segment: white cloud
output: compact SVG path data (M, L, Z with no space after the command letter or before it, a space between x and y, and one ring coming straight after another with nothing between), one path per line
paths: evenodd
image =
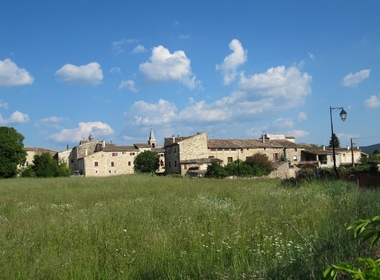
M369 98L370 99L365 100L364 105L365 107L369 107L373 108L380 107L380 94L377 96L374 95Z
M131 125L153 125L169 123L174 121L174 122L178 120L178 116L176 114L177 109L175 105L166 100L160 99L157 104L153 104L142 101L138 101L134 103L129 111L125 113L125 117Z
M301 138L309 136L309 132L302 130L292 130L287 132L287 135L296 137L297 138Z
M121 69L118 67L114 67L110 69L110 73L114 74L115 73L121 73Z
M59 128L59 123L65 120L65 118L61 117L52 116L52 117L45 118L40 120L41 121L36 122L35 124L37 127L41 125L47 126L50 127Z
M34 79L28 72L28 71L23 68L19 68L16 64L9 59L6 59L2 61L0 59L0 86L9 87L25 85L33 83Z
M315 56L311 53L309 52L308 54L310 59L314 61L315 60Z
M303 121L307 119L307 113L303 112L300 112L298 115L298 121Z
M140 53L147 52L147 50L143 45L140 45L136 46L132 52L133 53Z
M102 70L97 62L93 62L86 65L78 66L70 64L65 65L55 73L55 74L60 82L64 82L69 84L78 85L87 85L85 84L94 85L98 85L102 81L103 77Z
M297 107L304 102L304 98L311 93L311 88L310 84L313 78L309 74L301 72L297 67L293 66L286 68L282 65L277 67L268 69L267 72L259 74L255 74L247 78L244 73L241 74L239 83L238 85L241 90L247 92L250 100L262 99L266 98L271 102L277 106L285 108Z
M370 73L370 69L365 69L355 73L351 73L345 76L342 81L342 85L348 87L353 87L362 82L369 77Z
M124 38L119 41L112 42L112 49L115 54L119 54L125 51L124 47L125 45L130 44L138 43L138 40L136 39L126 39Z
M178 110L175 104L161 98L157 103L148 103L144 101L135 102L125 114L127 122L125 131L129 134L134 130L139 130L143 127L150 127L152 124L157 129L169 131L169 128L177 128L181 130L187 129L193 127L209 127L231 125L235 123L246 124L275 116L286 110L298 107L299 105L303 103L306 96L311 93L310 83L312 78L306 73L301 73L298 68L294 67L286 68L282 66L275 68L271 68L267 72L247 78L243 75L239 85L241 88L222 98L211 103L204 101L195 101L194 98L189 98L186 105L183 109ZM272 127L285 127L289 129L293 127L293 120L289 119L278 119ZM307 117L305 113L301 113L298 117L302 119Z
M151 58L150 56L150 61L140 64L139 69L146 76L149 81L161 83L171 81L178 81L189 87L190 89L199 88L201 87L200 82L196 80L196 77L192 74L190 64L190 60L186 56L185 51L177 51L171 54L168 49L167 49L162 46L158 46L153 48Z
M234 81L237 75L237 69L240 65L244 64L247 60L247 51L243 49L242 45L241 44L237 39L233 39L229 44L229 48L233 51L230 55L226 56L222 64L218 65L216 65L216 70L219 70L223 76L223 80L225 85L227 85Z
M90 134L96 139L100 139L105 136L108 136L114 134L113 130L108 124L100 122L80 122L79 127L71 129L62 129L59 133L51 135L48 139L54 142L74 142L79 141L84 138L88 139L87 138Z
M8 103L5 103L4 101L4 103L0 101L0 108L2 108L7 109L8 107Z
M288 118L278 118L280 119L276 119L273 124L274 127L279 128L283 130L286 128L287 129L292 128L294 125L294 123L292 119Z
M27 114L22 113L18 111L15 111L10 117L9 119L3 119L3 118L0 113L0 124L3 125L15 125L20 123L24 123L30 120Z
M119 86L118 89L122 89L126 88L131 91L134 92L138 92L138 91L135 87L135 82L132 80L125 80L127 81L122 81Z

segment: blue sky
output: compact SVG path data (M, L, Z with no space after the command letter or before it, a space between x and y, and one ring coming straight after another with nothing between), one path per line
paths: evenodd
M159 145L163 143L163 138L175 135L188 135L207 130L209 138L258 138L263 133L281 133L296 137L296 142L328 145L331 136L329 107L344 107L348 114L346 122L340 121L338 109L333 111L334 132L338 135L342 146L348 146L352 137L358 147L380 143L380 133L377 126L380 114L380 1L224 1L93 1L76 0L24 1L0 1L0 125L12 126L25 136L24 145L61 150L75 145L90 134L97 139L104 139L120 145L130 145L135 142L146 142L152 127Z

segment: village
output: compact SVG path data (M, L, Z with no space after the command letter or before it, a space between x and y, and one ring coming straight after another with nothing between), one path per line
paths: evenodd
M26 166L32 164L34 156L48 152L60 162L66 162L75 176L96 177L101 177L135 173L134 166L134 159L138 154L148 150L157 153L159 165L157 173L162 175L179 174L183 176L203 177L207 170L207 166L214 162L218 162L223 166L238 160L245 160L257 153L265 154L273 163L275 169L267 177L274 178L290 178L295 177L297 171L303 168L331 168L334 164L332 148L314 146L306 144L297 144L294 137L283 134L264 134L258 139L209 139L206 131L187 136L175 136L164 138L164 146L158 146L152 128L146 143L134 143L130 146L121 146L101 140L90 139L86 140L81 140L77 146L58 152L43 148L25 147L27 154ZM335 148L335 154L336 166L356 166L362 157L369 157L358 148L348 147L346 148Z

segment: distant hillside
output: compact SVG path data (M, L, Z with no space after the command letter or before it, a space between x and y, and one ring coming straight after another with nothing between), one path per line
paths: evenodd
M360 148L364 153L371 154L376 150L380 151L380 143L376 144L368 146L361 146Z

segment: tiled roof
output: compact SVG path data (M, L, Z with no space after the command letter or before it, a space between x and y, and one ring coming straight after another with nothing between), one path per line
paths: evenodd
M27 146L23 148L28 152L28 151L32 151L36 153L36 154L49 153L52 155L58 154L57 153L57 151L54 151L46 148L32 147Z
M178 137L172 137L164 138L164 145L165 147L182 141L191 137L193 136L180 137L182 136L176 136ZM174 138L174 142L173 139Z
M183 160L179 162L182 164L200 164L216 162L223 162L223 160L215 158L199 158L201 159L197 159Z
M302 148L297 144L287 140L266 140L263 144L262 140L252 139L208 139L207 145L209 149L214 148L285 148L283 147L290 148Z
M104 152L134 152L139 151L133 146L118 146L114 144L110 144L106 143L105 147L103 149Z
M151 145L147 143L133 143L133 145L137 148L151 148Z

